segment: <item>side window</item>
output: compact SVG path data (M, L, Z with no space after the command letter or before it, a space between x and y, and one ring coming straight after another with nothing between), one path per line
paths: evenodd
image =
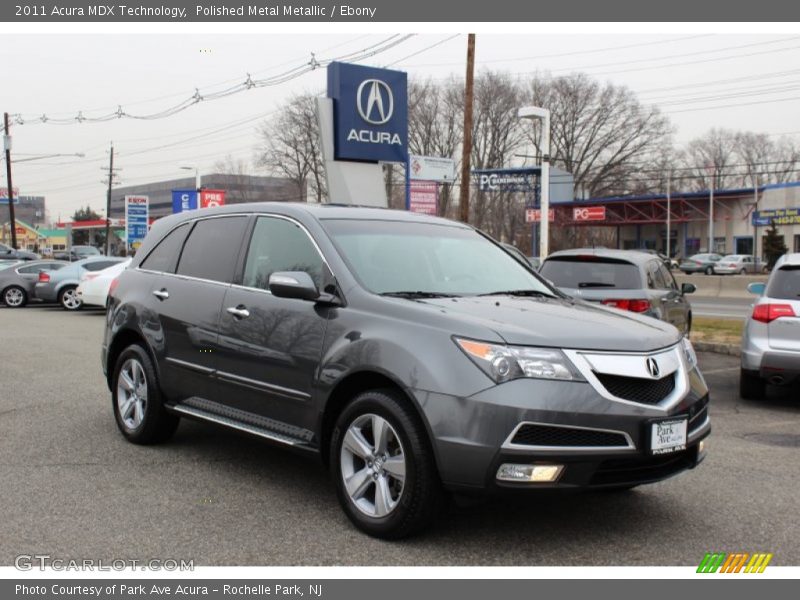
M665 265L663 263L659 265L659 271L661 276L665 283L665 288L674 290L678 289L677 285L672 275Z
M652 276L653 284L655 289L665 289L669 287L664 279L663 274L661 271L661 266L658 261L653 261L648 264L648 269Z
M205 219L198 221L190 233L182 251L176 274L227 283L231 283L234 274L236 261L245 232L248 217L236 216Z
M40 264L39 265L27 266L19 268L18 271L21 274L37 274L41 271L46 270L50 268L47 264Z
M274 272L287 271L303 271L309 274L319 288L322 288L323 260L306 232L295 223L284 219L271 217L259 217L252 235L244 270L243 285L249 287L268 289L269 276Z
M188 222L176 228L160 241L152 251L148 255L140 265L140 268L160 272L173 273L177 264L181 249L188 233L190 228Z

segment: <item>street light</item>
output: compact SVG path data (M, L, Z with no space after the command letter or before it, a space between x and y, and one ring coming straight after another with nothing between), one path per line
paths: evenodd
M549 183L550 139L550 111L544 108L528 106L518 109L518 119L542 119L541 145L542 149L541 180L541 190L539 256L541 260L545 259L549 252Z
M193 166L180 166L179 168L183 170L195 171L196 187L196 191L200 192L201 188L201 176L199 171L199 167Z

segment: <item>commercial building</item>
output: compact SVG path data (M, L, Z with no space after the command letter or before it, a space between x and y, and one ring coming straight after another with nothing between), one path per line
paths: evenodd
M667 248L667 206L669 202L670 226L670 256L686 257L709 250L709 216L711 212L710 192L672 193L668 201L666 195L648 195L590 199L556 204L556 227L593 227L616 228L616 247L623 249L647 248L665 252ZM760 186L756 188L745 188L714 191L713 208L713 240L710 251L722 254L754 254L761 256L766 228L773 222L789 251L800 252L800 182ZM576 208L604 207L604 218L600 220L580 221L576 219Z
M226 192L226 204L267 201L306 201L305 190L301 190L297 183L287 178L264 176L236 175L213 173L203 175L201 183L204 189L222 190ZM172 214L172 190L194 189L196 184L195 178L191 177L116 188L112 189L111 218L125 218L124 199L126 195L143 195L149 197L149 213L151 218L158 218Z
M47 222L46 203L44 196L15 196L14 201L14 206L15 218L34 226L43 226ZM9 210L8 203L7 192L4 188L0 190L0 218L4 221L9 218Z

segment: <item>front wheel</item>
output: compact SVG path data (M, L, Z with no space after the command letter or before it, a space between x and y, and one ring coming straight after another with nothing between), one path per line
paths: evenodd
M24 307L27 303L28 299L26 291L22 288L18 286L10 286L4 290L2 295L3 301L8 308L19 308Z
M739 272L740 275L745 275L746 273L746 269L744 268L742 268Z
M112 383L112 400L115 419L122 434L130 441L137 444L152 444L167 440L173 435L179 423L179 417L167 411L164 407L155 369L152 361L143 347L134 344L126 348L120 355L115 364Z
M704 271L706 275L710 275L714 274L714 272L713 268L709 266Z
M422 425L403 397L393 390L372 390L358 395L343 411L337 420L331 439L330 454L331 470L335 480L338 498L346 514L359 529L372 536L385 539L399 539L419 531L431 522L441 506L442 492L431 448Z
M76 286L70 286L60 291L58 299L60 304L65 310L72 311L78 310L82 308L82 300L77 296Z

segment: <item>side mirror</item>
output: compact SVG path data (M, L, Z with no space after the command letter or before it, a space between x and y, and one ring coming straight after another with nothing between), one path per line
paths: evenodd
M321 296L314 282L308 273L300 271L288 271L286 272L276 272L270 275L268 285L270 291L275 297L302 299L303 300L316 300Z
M762 282L754 282L747 285L747 291L752 294L757 295L763 295L766 287L766 284Z
M695 284L689 283L682 283L681 288L681 293L684 294L691 294L695 292L697 288Z

